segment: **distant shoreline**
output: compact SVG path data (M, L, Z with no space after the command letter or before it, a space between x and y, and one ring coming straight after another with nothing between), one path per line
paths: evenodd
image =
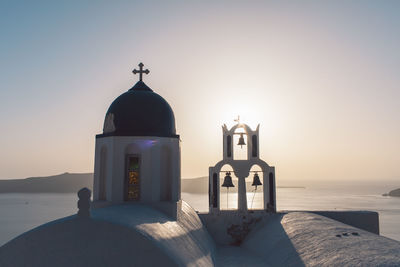
M85 187L92 189L93 183L93 173L65 173L57 175L44 177L33 177L22 179L0 180L0 193L75 193L82 188Z
M58 175L42 177L33 177L22 179L0 180L0 194L3 193L75 193L82 188L86 187L92 190L93 184L93 173L64 173ZM208 192L208 177L204 176L199 178L183 179L181 181L181 191L186 193L207 194ZM277 186L277 188L292 188L305 189L305 186ZM237 191L237 186L229 191L233 193ZM247 188L251 188L251 183L250 181L246 183Z
M383 196L398 197L400 197L400 188L392 190L388 193L385 193L381 195Z
M277 186L277 188L293 188L306 189L306 187L304 186Z

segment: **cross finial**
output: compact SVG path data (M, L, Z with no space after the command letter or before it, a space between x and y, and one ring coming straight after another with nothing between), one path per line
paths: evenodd
M139 73L139 81L142 81L142 75L143 73L148 74L150 71L147 69L143 70L144 63L143 65L142 61L138 66L139 66L139 70L134 69L134 70L132 71L134 75L135 74Z
M238 115L237 119L235 119L233 120L239 124L240 122L240 116Z

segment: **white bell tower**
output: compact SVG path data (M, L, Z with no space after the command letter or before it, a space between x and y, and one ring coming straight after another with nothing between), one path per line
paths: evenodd
M240 123L239 118L236 123L229 131L225 123L222 127L223 133L223 159L214 166L209 168L209 207L210 213L220 211L220 191L221 187L220 182L220 173L227 173L226 171L222 171L221 168L226 164L231 165L234 175L238 177L238 211L247 211L248 209L246 193L246 179L251 172L252 166L257 165L260 167L263 174L263 180L262 184L263 188L263 209L270 212L276 212L275 167L269 166L266 162L259 158L259 124L254 132L247 124ZM234 144L233 142L235 134L240 136L238 145L247 145L247 159L235 159L234 154ZM229 187L229 181L225 186ZM231 178L228 173L227 178Z

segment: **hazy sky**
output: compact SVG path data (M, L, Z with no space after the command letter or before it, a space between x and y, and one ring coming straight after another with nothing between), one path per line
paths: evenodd
M169 102L175 112L177 131L182 140L182 177L207 176L209 167L222 158L222 123L232 126L237 115L254 128L260 123L261 157L276 168L278 180L327 179L400 179L400 1L197 1L4 1L0 2L0 115L1 127L0 150L0 178L19 178L70 172L93 172L95 134L101 133L105 113L113 100L132 86L138 79L131 72L141 60L151 72L145 78L146 83Z

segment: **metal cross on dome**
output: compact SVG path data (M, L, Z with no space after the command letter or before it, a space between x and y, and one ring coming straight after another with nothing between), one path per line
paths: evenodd
M142 77L143 73L148 74L149 74L150 71L147 69L143 70L143 68L144 64L142 62L138 64L139 68L139 70L134 69L132 72L134 74L140 73L139 74L139 81L142 81Z
M240 124L240 116L238 115L237 119L234 119L235 122L237 122L237 124Z

